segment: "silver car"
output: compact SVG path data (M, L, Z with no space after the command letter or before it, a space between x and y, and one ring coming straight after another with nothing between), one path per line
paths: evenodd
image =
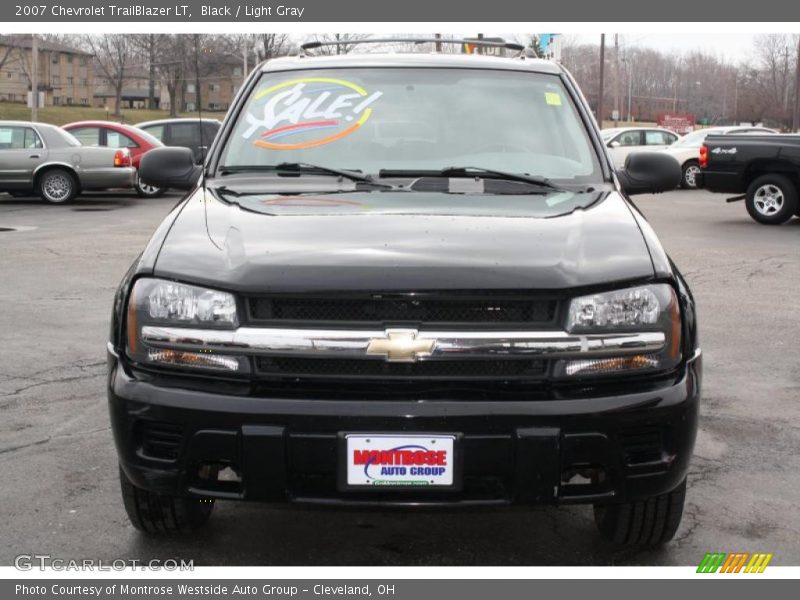
M0 192L7 192L17 196L35 194L52 203L63 203L71 200L82 191L132 187L135 176L129 152L112 148L83 146L69 133L54 125L20 121L0 121Z

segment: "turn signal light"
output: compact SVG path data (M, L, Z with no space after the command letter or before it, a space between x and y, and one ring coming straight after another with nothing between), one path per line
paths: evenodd
M702 168L706 168L708 165L708 149L706 145L701 145L699 152L699 166Z
M239 362L237 358L228 356L202 353L177 351L178 350L163 349L165 350L150 350L148 354L149 360L154 363L159 363L168 365L218 369L232 371L239 371Z
M655 356L641 355L632 355L634 356L609 358L578 360L572 360L567 362L565 370L567 375L601 374L606 373L625 372L658 367L658 360Z

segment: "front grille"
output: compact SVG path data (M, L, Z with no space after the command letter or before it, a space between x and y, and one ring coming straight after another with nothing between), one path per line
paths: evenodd
M353 297L306 297L281 296L250 298L249 303L251 319L255 321L296 321L306 324L315 322L336 323L424 323L428 328L433 324L454 324L465 323L542 325L551 323L555 317L557 303L553 299L500 295L478 297L456 294L449 296L415 296L394 294Z
M543 376L546 370L546 362L542 360L517 359L513 360L459 360L423 361L410 363L390 362L368 359L354 360L286 357L257 357L256 364L258 372L263 375L286 377L317 378L362 378L443 379L535 379Z
M145 457L163 460L177 460L183 435L182 426L172 423L152 421L140 421L137 425L140 451Z
M640 428L623 430L618 436L623 452L626 464L633 465L656 462L662 460L662 455L664 443L662 429L657 427L642 427Z

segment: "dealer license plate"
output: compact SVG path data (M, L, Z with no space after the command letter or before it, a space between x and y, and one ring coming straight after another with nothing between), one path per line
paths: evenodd
M347 486L430 487L454 486L454 453L456 435L425 435L345 434L346 448L345 466Z

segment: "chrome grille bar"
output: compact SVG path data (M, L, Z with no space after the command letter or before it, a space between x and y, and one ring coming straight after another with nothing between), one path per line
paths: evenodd
M235 330L215 330L154 326L144 326L141 333L143 342L151 347L201 352L206 351L268 356L299 356L324 358L378 359L395 360L389 353L374 352L373 348L391 338L392 334L398 332L411 337L414 343L429 342L425 351L405 353L400 361L449 359L454 358L521 357L540 356L548 358L581 358L630 355L658 352L664 348L667 336L662 332L629 332L594 334L574 334L562 331L436 331L399 329L375 330L339 330L267 328L242 327Z

